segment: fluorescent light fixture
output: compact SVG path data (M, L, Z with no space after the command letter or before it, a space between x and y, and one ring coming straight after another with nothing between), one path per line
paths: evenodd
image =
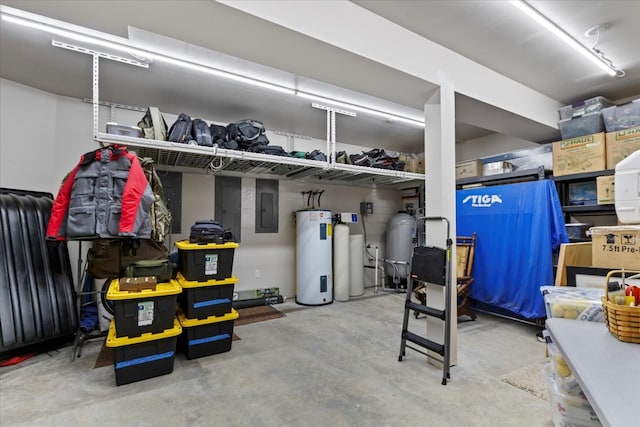
M614 69L611 65L604 61L594 52L583 45L544 15L534 8L524 0L514 0L509 2L548 30L599 67L611 76L621 75L620 70Z
M142 58L166 63L223 78L289 95L296 95L311 100L318 101L384 118L392 122L400 122L416 126L425 127L424 121L414 119L395 114L382 111L305 92L273 83L234 73L202 65L186 60L176 58L166 55L138 49L123 43L111 41L92 35L83 34L79 31L91 31L77 26L29 14L31 19L19 16L9 15L5 11L12 8L2 7L2 20L81 42L99 46L135 56L138 61ZM39 23L38 18L47 21Z

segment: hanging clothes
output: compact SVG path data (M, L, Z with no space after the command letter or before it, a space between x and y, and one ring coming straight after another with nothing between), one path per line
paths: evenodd
M54 203L47 230L47 237L62 240L68 238L82 240L125 237L149 239L151 234L151 221L150 212L154 197L152 190L136 155L128 152L125 146L112 145L84 154L79 162L64 181Z
M548 179L538 181L463 190L457 190L457 235L468 235L477 232L477 238L473 269L474 282L470 289L470 297L480 302L504 309L528 319L546 317L540 286L553 284L553 252L558 250L561 243L568 242L563 214L554 183Z

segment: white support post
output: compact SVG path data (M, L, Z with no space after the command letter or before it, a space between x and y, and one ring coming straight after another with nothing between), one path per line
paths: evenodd
M450 276L451 304L447 309L451 311L450 334L450 364L454 366L457 362L457 316L455 244L456 227L455 168L455 93L451 84L443 84L440 88L427 102L424 107L426 124L425 131L425 216L438 216L447 218L450 223L450 236L453 240L451 256L451 272ZM434 221L428 221L425 226L425 244L444 248L446 241L446 229L444 223L441 225ZM446 296L443 287L432 285L427 285L427 293L429 300L429 305L441 309L445 307ZM442 342L444 334L443 323L438 319L427 317L427 338L436 342Z
M93 111L93 138L97 139L99 128L99 55L93 53L93 91L92 95Z

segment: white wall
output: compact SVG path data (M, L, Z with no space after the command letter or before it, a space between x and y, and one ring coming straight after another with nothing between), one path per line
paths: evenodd
M470 140L456 144L456 161L462 161L476 159L524 149L538 148L540 145L534 142L518 138L500 134L492 134L486 136Z
M98 147L92 139L91 105L75 99L44 92L0 78L0 177L0 186L57 193L61 180L77 163L81 155ZM234 273L239 279L237 291L278 286L282 295L294 297L295 230L292 213L307 206L300 192L311 190L325 190L321 200L322 207L337 212L359 212L360 201L374 202L374 214L366 219L368 242L381 247L381 258L384 254L386 221L401 208L401 191L325 184L320 185L289 181L279 181L279 234L255 234L255 178L243 177L242 182L242 242L235 254ZM198 172L183 173L182 190L182 235L172 235L172 242L188 237L189 227L196 219L214 218L215 196L215 177ZM134 125L143 113L118 110L117 121ZM307 150L311 147L327 150L324 142L303 140L296 143L295 148ZM100 129L104 129L104 123L110 119L109 111L105 107L101 111ZM73 268L75 273L78 246L70 245ZM286 146L286 138L271 134L272 143ZM362 234L362 224L350 225L352 234ZM373 285L372 271L367 270L365 277L366 285ZM366 148L345 146L353 153ZM167 122L171 123L175 117L166 115Z

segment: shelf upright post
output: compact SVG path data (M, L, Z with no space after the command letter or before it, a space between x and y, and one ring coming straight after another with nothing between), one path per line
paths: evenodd
M92 93L93 97L92 101L93 105L93 136L94 140L97 140L99 125L99 55L94 52L92 56L93 60L93 91Z
M331 164L335 164L336 144L336 117L335 113L336 113L334 109L330 109L331 123L331 148L328 154L330 153L330 160Z
M330 156L331 144L332 132L331 134L332 124L332 120L331 113L330 109L326 108L326 121L327 119L326 128L326 133L327 131L326 140L327 144L326 151L328 156ZM330 159L330 157L327 158Z

